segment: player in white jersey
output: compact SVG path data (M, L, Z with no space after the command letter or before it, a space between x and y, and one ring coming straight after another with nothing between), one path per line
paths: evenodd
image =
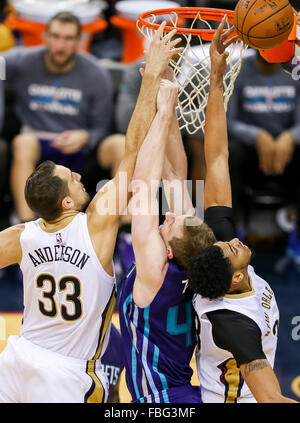
M6 348L0 356L0 402L106 402L108 382L101 368L101 357L106 349L110 328L111 317L115 307L115 280L112 262L120 215L129 200L128 187L132 177L138 152L156 114L156 100L163 74L172 56L183 50L175 47L180 40L171 40L175 31L163 36L164 21L149 47L139 97L126 136L125 155L114 178L99 191L83 213L89 199L78 174L65 167L56 165L49 161L41 164L26 182L25 197L29 206L40 218L35 221L15 226L0 233L0 268L19 263L23 273L24 295L24 316L20 336L10 337Z
M252 253L249 248L236 238L232 214L231 189L228 165L228 143L226 117L223 98L223 76L226 69L226 54L219 27L210 48L211 67L210 91L206 113L205 144L206 175L204 200L205 208L205 221L213 230L217 240L214 244L197 253L191 258L188 268L188 286L196 293L193 301L200 325L198 332L199 340L199 349L197 355L197 364L203 402L297 402L283 396L273 368L277 342L277 334L279 315L273 291L265 281L256 275L250 263Z

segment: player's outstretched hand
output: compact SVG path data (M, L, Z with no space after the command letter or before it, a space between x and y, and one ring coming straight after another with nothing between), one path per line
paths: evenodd
M149 72L156 76L162 76L168 65L172 57L184 51L184 47L176 47L180 42L182 38L176 38L172 40L173 37L176 33L176 28L170 32L163 36L164 27L166 26L166 22L164 21L156 32L154 37L150 44L149 49L147 53L145 72Z
M210 48L211 68L212 73L216 72L220 75L224 75L226 68L226 60L229 54L226 50L226 48L239 39L237 35L228 39L234 31L234 26L224 32L224 28L227 17L225 14L222 20L214 35Z
M175 108L178 102L178 88L175 83L174 83L167 79L162 79L160 83L160 87L157 99L157 109L166 113L170 115L173 115L174 108Z

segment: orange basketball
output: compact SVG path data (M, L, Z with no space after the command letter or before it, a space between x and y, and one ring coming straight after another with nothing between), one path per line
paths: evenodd
M288 37L293 27L294 21L294 10L288 0L239 0L235 8L234 17L234 25L239 36L245 43L254 48L259 49L268 49L276 47L285 41Z

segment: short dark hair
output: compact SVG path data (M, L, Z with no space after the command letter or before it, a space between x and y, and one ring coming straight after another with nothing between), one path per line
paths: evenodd
M68 11L62 11L53 16L50 20L47 25L47 31L48 31L53 21L58 21L65 24L74 24L77 28L77 35L80 36L81 34L81 24L79 18L75 15Z
M67 181L63 180L58 176L53 175L55 168L55 163L49 160L39 165L35 171L30 175L26 182L25 189L25 198L27 203L31 210L46 221L51 221L56 219L62 214L62 201L69 193Z
M227 294L230 288L233 275L233 268L229 259L230 258L225 257L221 248L216 245L212 245L193 255L189 261L187 269L187 276L189 281L188 285L195 293L199 294L203 297L212 300L222 297Z

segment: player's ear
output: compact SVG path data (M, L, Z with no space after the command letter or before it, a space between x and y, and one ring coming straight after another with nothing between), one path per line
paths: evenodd
M66 196L62 201L62 207L64 211L72 209L74 206L74 202L70 196Z
M173 251L170 245L168 243L167 250L167 255L170 260L172 260L174 257Z
M232 287L233 289L239 285L242 281L244 277L243 271L237 270L235 271L234 271L232 279Z

